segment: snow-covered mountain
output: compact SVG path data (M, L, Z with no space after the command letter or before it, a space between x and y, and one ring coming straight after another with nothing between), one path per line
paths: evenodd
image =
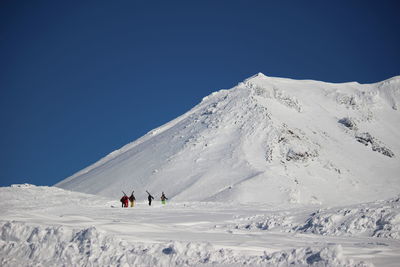
M297 80L268 77L260 73L230 89L218 91L206 97L190 111L103 158L94 164L55 185L59 188L117 198L122 190L129 192L134 189L138 198L146 197L145 189L158 194L164 191L170 199L178 201L218 201L284 203L298 203L349 204L391 197L400 192L400 81L400 75L375 84L361 84L354 82L337 84L308 80Z

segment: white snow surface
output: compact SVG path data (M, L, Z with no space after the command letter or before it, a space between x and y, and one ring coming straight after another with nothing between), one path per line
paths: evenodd
M120 196L121 190L128 191L135 190L138 198L146 197L145 189L155 193L163 191L174 201L192 201L250 203L255 202L273 204L287 203L337 205L355 204L396 196L400 191L400 114L398 109L400 98L400 76L372 84L361 84L354 82L337 84L308 80L297 80L268 77L260 73L228 90L221 90L206 97L194 108L176 119L154 130L137 140L110 154L87 168L56 184L60 188L115 198Z
M399 222L400 210L400 199L396 198L334 208L294 204L282 206L209 202L170 202L164 205L156 201L152 206L140 201L132 208L121 208L119 201L99 196L69 191L54 187L39 187L27 184L0 188L0 266L225 266L397 266L400 259Z

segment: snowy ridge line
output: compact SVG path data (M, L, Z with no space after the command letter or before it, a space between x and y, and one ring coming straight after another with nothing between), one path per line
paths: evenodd
M0 239L0 266L20 266L28 264L32 266L41 265L84 266L196 266L203 265L210 266L227 265L240 266L244 265L259 266L285 266L289 265L304 266L371 266L373 265L362 261L355 261L344 257L341 245L328 246L320 248L308 247L270 253L265 252L259 256L248 256L239 254L229 249L217 249L208 243L200 243L171 241L167 243L153 244L131 243L112 237L93 227L72 230L59 226L37 226L14 221L0 221L1 234Z
M312 84L333 85L333 86L342 85L370 85L379 84L392 79L400 76L395 76L386 80L377 82L375 83L368 83L362 84L356 81L344 82L333 82L319 81L311 79L294 79L290 78L276 77L268 76L260 72L244 80L243 82L239 83L239 84L248 82L257 79L264 79L272 81L287 83L296 82Z
M395 82L400 82L400 75L396 75L398 76L394 76L379 82L373 83L371 84L378 85L382 85L389 84Z

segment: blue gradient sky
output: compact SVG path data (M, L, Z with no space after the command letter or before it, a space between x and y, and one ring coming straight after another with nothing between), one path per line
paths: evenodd
M38 185L51 185L69 176L115 150L187 111L213 91L230 88L242 80L258 72L271 76L339 82L354 81L369 83L379 81L400 74L400 22L397 1L168 1L30 1L2 0L0 7L0 186L26 182Z

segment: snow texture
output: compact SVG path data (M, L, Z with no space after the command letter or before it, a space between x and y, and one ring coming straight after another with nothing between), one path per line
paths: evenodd
M265 253L259 256L240 256L234 253L229 249L215 249L210 243L191 243L173 242L149 245L141 244L131 244L108 236L93 227L77 230L69 230L60 226L52 227L33 226L15 222L6 222L1 224L0 257L2 266L22 266L29 262L29 266L46 265L79 266L191 266L203 264L216 265L260 265L283 266L291 265L334 266L369 266L365 263L344 259L341 246L330 246L323 248L306 248L270 253Z
M247 218L241 218L237 223L232 225L231 228L238 229L247 229L270 230L278 227L280 231L289 232L304 232L322 235L351 236L359 236L380 237L396 239L400 239L400 199L399 197L385 201L379 201L338 208L333 208L317 209L304 219L302 218L303 214L298 215L294 214L277 213L265 215L259 215Z
M400 239L400 198L396 198L391 200L377 203L370 203L351 208L345 208L333 210L318 210L309 217L304 225L295 227L296 231L310 232L325 235L352 235L366 233L368 236Z

